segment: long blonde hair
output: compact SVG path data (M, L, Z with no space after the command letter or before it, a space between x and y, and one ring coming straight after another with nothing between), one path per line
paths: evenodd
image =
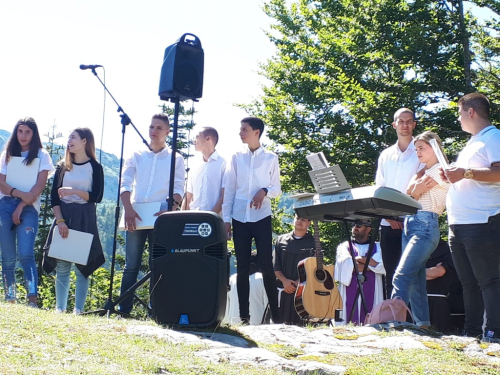
M86 139L85 150L87 156L95 161L96 161L95 144L94 137L92 131L88 128L77 128L72 131L77 132L81 139ZM72 170L75 156L70 152L67 146L64 162L65 167L68 171Z
M426 131L414 137L414 144L418 141L423 141L430 145L430 140L434 139L438 145L440 150L446 161L448 163L448 159L444 151L440 137L435 133L430 131Z

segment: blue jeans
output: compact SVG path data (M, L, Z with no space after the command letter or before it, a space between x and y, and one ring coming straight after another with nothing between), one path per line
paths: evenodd
M153 229L147 229L143 230L137 230L133 232L126 232L126 248L125 246L126 257L121 286L120 295L124 294L128 289L134 285L137 281L138 274L140 270L146 239L148 239L150 245L153 243ZM121 312L128 314L131 312L133 305L133 296L129 296L122 301L119 305Z
M66 312L70 283L70 274L72 263L67 261L57 260L55 288L56 296L56 308ZM81 273L77 267L75 267L76 278L75 297L75 308L82 312L84 311L84 308L89 286L89 280Z
M407 304L410 303L413 316L417 325L422 326L430 326L430 322L428 302L426 286L426 263L430 256L436 248L439 242L440 235L439 231L438 216L436 213L425 211L419 211L414 215L406 216L402 240L403 253L401 259L394 276L392 298L397 297L401 297Z
M455 267L463 288L464 305L466 314L464 327L468 336L477 336L483 334L483 316L486 309L486 326L484 332L485 336L492 332L495 338L500 338L500 311L499 307L500 293L500 214L489 218L489 222L482 224L472 224L450 225L449 236L449 242Z
M6 301L14 301L16 298L16 291L15 268L18 257L24 272L25 283L28 297L37 296L38 276L34 253L34 246L38 228L38 213L32 205L25 206L20 216L21 223L13 228L12 214L22 199L5 196L0 201L0 246L2 254L2 276L4 284L5 295Z

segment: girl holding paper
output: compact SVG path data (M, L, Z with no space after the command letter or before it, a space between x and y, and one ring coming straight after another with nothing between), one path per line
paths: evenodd
M430 328L430 322L426 286L426 262L439 243L440 236L438 218L444 211L446 196L449 186L449 182L443 182L439 174L440 165L434 149L446 159L441 144L440 138L433 132L427 131L414 138L415 149L420 162L425 164L425 168L419 171L410 181L407 193L420 202L423 208L415 214L407 216L405 220L402 242L403 254L393 279L393 289L392 298L401 297L406 303L410 302L413 316L417 325L423 328ZM430 144L436 141L435 148Z
M55 229L63 239L71 239L71 230L93 234L93 237L87 264L75 264L76 278L75 303L74 313L79 314L84 311L84 307L88 291L89 282L88 277L105 262L102 248L98 232L96 216L96 204L102 201L104 186L104 180L103 167L96 161L94 136L89 128L77 128L70 134L64 160L58 164L54 179L51 194L51 203L55 218L45 249L49 249ZM65 260L50 258L47 251L44 255L43 269L48 272L56 271L56 312L66 312L70 281L70 274L72 263ZM76 249L73 244L67 251L88 251L88 249Z
M33 118L27 117L18 121L6 146L0 157L0 245L2 256L2 276L6 301L14 303L16 299L15 265L18 258L23 269L28 301L28 306L37 307L38 276L34 253L34 246L38 228L38 215L40 207L40 196L46 184L48 176L54 169L50 155L43 149L36 122Z

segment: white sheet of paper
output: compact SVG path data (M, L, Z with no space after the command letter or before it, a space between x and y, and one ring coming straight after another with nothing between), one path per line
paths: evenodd
M40 163L40 159L36 157L30 165L26 165L22 162L26 159L23 157L11 157L7 165L7 173L6 180L7 184L21 191L25 192L29 192L34 185L35 185L37 181Z
M161 202L150 202L146 203L136 203L132 204L133 208L142 219L142 222L136 218L136 230L147 229L153 229L157 218L154 214L160 211L161 206ZM121 216L119 227L119 230L125 230L124 209Z
M51 257L83 265L87 264L90 251L94 235L92 234L69 229L68 237L64 240L60 235L57 225L54 229L52 240L48 255Z
M435 139L431 139L429 142L437 158L440 165L443 170L449 168L449 165L444 156ZM455 189L455 186L448 179L448 181L453 189Z
M429 142L439 162L441 167L444 169L448 168L448 164L444 156L435 139L431 139Z
M322 151L321 153L316 153L305 156L313 170L323 169L329 167L329 164L326 159Z

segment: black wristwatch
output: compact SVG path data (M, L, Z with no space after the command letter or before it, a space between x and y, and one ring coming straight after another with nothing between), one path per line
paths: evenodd
M262 189L265 193L266 197L268 193L268 189L266 188L262 188Z

